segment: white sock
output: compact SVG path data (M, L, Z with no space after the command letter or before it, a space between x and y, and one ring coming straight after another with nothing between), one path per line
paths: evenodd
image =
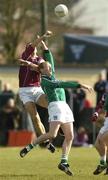
M105 163L106 161L106 155L102 156L101 157L101 161L102 159Z

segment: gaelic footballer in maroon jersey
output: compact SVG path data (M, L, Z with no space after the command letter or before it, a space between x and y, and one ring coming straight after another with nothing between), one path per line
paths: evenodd
M37 48L36 48L43 38L50 36L53 33L49 31L47 31L44 35L40 37L40 36L35 40L36 41L31 43L33 44L28 44L26 47L25 51L22 53L21 58L22 59L19 59L20 66L19 73L19 96L24 105L27 112L29 113L34 126L35 131L38 136L45 133L45 129L42 123L37 111L36 104L37 104L43 107L47 108L48 104L46 97L40 85L40 74L38 69L38 65L44 61L43 58L38 56L37 53ZM52 147L54 149L54 147L48 140L46 145L51 145L46 147L52 152ZM29 64L32 62L34 66L35 64L36 69L35 70L30 67L29 67L28 63ZM47 147L51 147L51 148L49 148Z
M40 86L40 73L38 71L34 71L29 68L31 67L25 66L20 66L19 75L19 87L27 87ZM34 64L38 65L44 61L43 58L36 55L36 51L37 51L35 47L34 49L30 43L29 45L27 45L25 50L22 54L22 57L20 57L24 60L26 60L33 63ZM33 57L32 55L33 53Z

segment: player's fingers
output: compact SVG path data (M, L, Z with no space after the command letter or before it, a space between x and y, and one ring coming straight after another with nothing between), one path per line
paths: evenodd
M52 31L47 31L46 34L46 36L51 36L53 34Z
M93 88L92 87L88 87L88 90L90 93L93 92Z

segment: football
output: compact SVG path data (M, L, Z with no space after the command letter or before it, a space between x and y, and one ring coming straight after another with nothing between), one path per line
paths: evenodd
M68 10L67 6L63 4L60 4L56 6L54 10L57 17L63 17L67 15L68 14Z

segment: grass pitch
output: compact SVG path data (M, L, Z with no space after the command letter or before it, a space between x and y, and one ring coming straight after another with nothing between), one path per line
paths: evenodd
M32 150L24 159L20 158L19 153L19 152L21 148L0 148L0 180L66 180L70 179L77 180L101 180L108 179L108 176L105 176L104 173L101 174L95 177L92 173L96 167L98 163L99 159L98 155L95 149L93 148L72 148L70 153L69 162L70 166L74 173L74 174L73 178L72 176L70 177L63 172L58 169L57 166L58 165L61 154L61 149L57 149L55 153L51 154L47 149L43 149L39 148Z

